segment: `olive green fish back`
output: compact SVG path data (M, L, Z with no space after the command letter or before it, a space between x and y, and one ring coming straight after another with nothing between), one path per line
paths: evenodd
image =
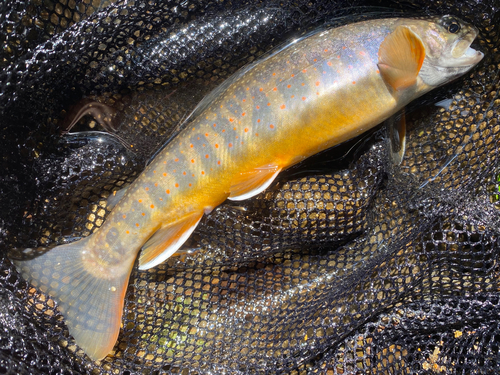
M500 97L499 8L497 2L408 0L387 2L349 1L180 1L150 2L44 1L8 1L0 5L0 67L0 126L1 131L0 206L0 373L185 374L230 373L365 374L498 373L500 325L499 245L500 203L499 123ZM480 31L476 47L486 54L482 62L465 77L418 100L407 109L407 149L402 165L393 165L383 127L282 173L270 188L251 200L224 204L205 217L179 255L150 270L133 272L125 300L123 327L112 355L95 364L75 345L52 299L23 281L7 257L29 256L18 249L52 246L91 234L109 215L105 200L114 191L132 182L158 148L170 139L200 100L239 68L265 55L283 42L328 23L342 23L385 15L423 15L417 10L425 10L424 14L453 14L477 26ZM65 119L89 101L101 102L115 109L110 128L103 129L92 116L86 116L65 136Z

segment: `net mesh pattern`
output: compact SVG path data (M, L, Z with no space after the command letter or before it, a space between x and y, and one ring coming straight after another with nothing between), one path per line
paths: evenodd
M301 374L494 374L500 372L499 282L500 166L498 161L500 66L498 1L360 1L150 1L43 0L11 1L0 4L0 67L1 152L0 185L0 373L103 374L167 373L172 374L278 373ZM486 54L479 66L461 79L416 101L407 110L407 152L401 165L392 164L384 128L314 157L281 175L271 187L251 200L223 204L204 218L179 255L148 271L133 271L125 300L123 327L112 354L99 362L91 362L70 336L55 301L20 278L6 254L27 247L46 247L89 235L106 220L108 195L133 181L159 147L178 133L178 125L211 90L240 68L289 39L341 16L342 23L383 14L409 15L452 13L476 26L480 32L476 45ZM90 115L84 116L68 133L67 118L92 101L113 108L107 125Z

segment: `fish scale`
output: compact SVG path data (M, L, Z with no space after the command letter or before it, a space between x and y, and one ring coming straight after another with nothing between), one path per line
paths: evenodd
M478 33L475 29L451 17L446 16L432 20L387 19L366 21L333 29L323 30L296 41L236 74L217 91L204 100L188 119L184 130L165 146L132 185L109 199L108 205L112 210L105 222L94 234L76 242L59 246L37 258L16 263L24 277L57 300L72 335L91 358L100 359L111 350L118 335L127 283L135 260L140 250L139 269L148 269L167 259L185 242L203 216L227 199L240 200L252 197L267 188L280 171L318 152L347 140L382 122L412 100L439 85L447 82L471 69L482 58L482 54L468 47ZM453 30L448 32L448 25L454 25ZM441 39L432 39L439 34Z

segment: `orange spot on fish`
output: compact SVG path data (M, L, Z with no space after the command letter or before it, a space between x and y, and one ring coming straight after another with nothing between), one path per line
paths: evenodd
M145 190L148 191L149 191L149 187L145 187Z
M125 214L122 216L124 220L126 218L126 214Z
M235 132L237 128L235 127L233 129Z
M246 102L246 99L242 99L242 102Z
M192 185L190 182L189 184L190 188Z
M186 172L184 170L183 175L186 175Z
M267 106L270 106L272 104L269 102L268 101Z
M156 170L153 170L154 175L156 172Z
M345 50L345 49L348 47L344 46L341 48Z
M247 132L248 132L248 128L245 128L244 131Z
M229 143L228 146L231 147L233 146L232 143Z
M294 98L296 96L292 95L291 94L291 98Z
M291 85L289 84L288 83L287 88L291 88Z
M293 74L291 74L292 79L295 75Z
M215 144L215 147L218 148L220 146L217 144Z
M177 158L173 161L178 162L179 160L179 158Z
M235 120L231 118L230 119L229 117L229 121L232 122Z
M339 60L341 56L339 55L337 55L337 57Z
M315 59L313 59L314 62L318 62L317 61L316 57Z
M280 107L281 109L285 109L286 108L285 104L282 104Z
M179 184L177 183L175 183L175 187L178 188L179 186Z
M203 171L201 171L201 174L204 175L206 173Z
M324 49L324 52L328 52L328 49Z
M277 87L275 87L274 86L273 91L277 91Z
M259 119L257 121L259 124L261 120Z
M220 159L217 163L219 166L221 163Z
M256 106L256 109L260 109L260 106Z
M213 125L213 127L216 127L217 126L215 122Z
M130 234L130 233L127 229L126 234Z
M259 134L257 133L255 133L255 136L259 136Z
M248 91L251 89L248 87L245 89Z
M269 127L272 129L274 129L274 125L272 124L271 123Z
M208 137L210 135L207 133L205 133L205 136Z
M375 73L380 74L380 71L378 70L375 71L377 72Z
M305 73L308 71L305 69L303 69L302 72Z
M153 203L150 207L153 209L154 207Z
M303 86L305 86L305 83L300 84Z
M154 186L157 187L158 185L158 183L155 183Z
M316 86L319 86L320 84L319 80L318 82L317 80L315 83Z
M145 213L140 214L143 216L145 216Z
M207 154L204 156L207 158L209 158L209 155Z
M190 144L190 147L193 148L194 147L193 144Z
M356 81L352 81L352 84L356 84Z
M247 114L244 112L243 111L242 116L245 116Z
M141 203L142 203L142 199L139 199L138 202Z
M170 190L167 189L166 192L168 194L170 194Z
M263 90L263 88L261 88L258 90L262 92Z
M191 159L191 162L194 163L196 161L193 159Z
M222 132L225 132L225 129L223 129Z
M304 97L300 98L304 101L306 100L306 97Z
M206 144L201 145L204 147L206 147Z

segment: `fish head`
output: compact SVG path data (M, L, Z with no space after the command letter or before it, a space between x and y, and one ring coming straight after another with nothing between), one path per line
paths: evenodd
M418 75L426 85L433 87L439 86L451 81L467 72L480 62L484 55L483 53L472 48L470 46L478 34L477 28L453 16L445 15L446 16L436 17L426 22L416 23L411 26L412 30L419 36L425 48L425 58Z

